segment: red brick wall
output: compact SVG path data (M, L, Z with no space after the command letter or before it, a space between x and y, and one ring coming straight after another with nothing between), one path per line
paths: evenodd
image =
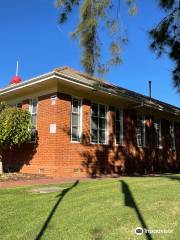
M36 173L36 174L40 173L48 175L52 175L55 173L56 143L56 135L49 133L49 125L55 122L56 118L57 106L55 105L51 105L50 95L46 95L38 98L38 109L37 124L38 134L37 139L37 143L30 143L24 144L19 148L17 147L7 152L4 157L4 163L5 169L15 170L19 170L23 172L30 173ZM25 100L23 103L23 109L29 109L29 100Z
M5 154L4 159L4 163L5 167L29 173L40 173L53 176L80 176L108 174L122 174L139 172L140 173L180 171L180 124L175 124L176 134L176 153L170 149L168 133L168 122L162 119L162 130L163 150L155 149L151 143L154 136L152 125L146 126L147 148L138 148L136 142L136 133L135 129L136 121L136 111L128 110L124 110L124 146L115 145L115 108L110 105L108 112L108 122L109 144L105 145L99 144L90 144L90 110L91 102L83 98L82 124L83 132L82 143L72 143L70 137L71 115L71 96L62 93L58 93L58 97L55 105L51 105L50 95L43 96L38 98L38 139L37 144L25 144L19 149L17 148ZM56 134L49 134L49 125L56 122L57 128ZM27 99L22 107L28 108L28 103Z

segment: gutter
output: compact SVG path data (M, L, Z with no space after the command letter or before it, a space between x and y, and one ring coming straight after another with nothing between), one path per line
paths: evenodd
M27 86L30 86L36 83L42 82L50 79L51 78L52 78L54 72L52 71L46 74L41 75L37 77L24 81L22 83L11 85L5 88L0 91L0 97L5 94L11 92L15 91L16 90L21 89Z
M143 95L137 93L137 97L135 96L131 96L130 94L121 92L122 91L130 91L125 89L120 90L112 89L112 87L115 88L117 88L117 86L103 82L98 82L99 84L100 85L84 83L76 78L62 73L61 72L55 73L61 77L61 76L66 78L65 81L67 81L67 78L73 80L74 80L78 83L86 87L89 86L92 90L96 90L107 93L114 96L120 96L120 93L123 98L133 102L139 103L138 107L142 107L144 106L148 107L153 108L159 111L165 111L172 114L179 115L180 115L180 110L172 109L160 104L158 104L151 99L152 100L149 100ZM96 80L94 80L95 84L96 82ZM105 87L101 86L103 85L107 87ZM91 80L93 81L93 79ZM135 92L134 94L136 94ZM109 87L111 88L108 88Z
M172 114L179 115L180 115L180 109L171 109L171 108L155 102L153 102L153 99L149 100L143 95L134 92L127 89L119 88L113 84L109 84L105 82L98 82L98 84L97 85L97 81L92 79L92 84L85 82L81 81L78 79L72 76L59 72L55 71L50 71L52 72L47 73L15 85L10 86L0 91L0 97L6 94L22 88L46 81L54 77L58 78L58 79L78 85L88 88L92 90L95 90L112 95L117 97L120 96L129 101L137 103L141 107L145 106L147 107L154 108L159 111L165 111ZM137 96L133 96L129 93L133 92L132 93L132 94Z
M175 110L172 106L172 108L160 103L159 104L156 102L152 100L154 99L147 99L149 98L145 96L140 94L137 94L137 96L131 96L129 92L129 94L127 93L123 93L120 91L128 91L130 90L123 89L122 90L118 90L118 93L119 91L121 95L123 94L127 96L128 94L128 98L130 98L134 100L132 101L139 103L138 106L138 107L142 107L144 106L148 107L153 108L159 111L165 111L172 114L179 115L180 115L180 109L176 109L175 107ZM107 85L106 83L107 87L112 87L112 86L116 88L116 86L108 84ZM135 92L134 94L136 94Z

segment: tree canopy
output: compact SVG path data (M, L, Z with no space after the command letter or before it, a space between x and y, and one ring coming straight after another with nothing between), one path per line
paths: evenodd
M166 16L162 19L158 25L153 28L150 32L150 35L152 39L151 48L156 52L158 56L161 56L163 53L168 54L169 57L174 61L175 65L173 72L172 70L173 78L173 82L175 89L176 87L177 92L180 92L180 1L174 0L158 0L158 2L160 6L165 12Z
M72 12L73 8L79 8L80 14L80 19L78 24L76 28L72 34L71 34L73 38L80 38L81 46L83 50L82 57L82 64L84 67L86 72L92 75L96 72L104 73L108 70L110 66L115 65L121 63L121 58L120 54L122 45L127 43L126 33L122 31L120 17L120 0L115 1L107 0L103 0L99 1L95 0L56 0L57 6L60 10L60 14L59 23L62 24L67 21L70 13ZM105 30L110 36L109 46L107 47L101 40L100 33ZM128 6L130 14L133 15L136 13L136 6L133 0L125 0ZM102 57L102 49L108 47L109 57L105 63Z
M82 55L82 64L86 72L92 75L96 72L105 73L113 65L121 64L121 53L122 45L127 43L126 33L122 31L121 19L120 16L121 0L112 1L112 0L60 0L56 0L56 4L60 11L59 23L62 24L66 22L71 12L76 8L80 10L80 19L77 26L72 34L72 38L79 38L83 52ZM174 0L156 0L160 7L164 10L166 15L159 24L150 31L150 36L152 40L150 47L160 56L164 53L168 54L171 59L175 61L175 67L173 71L173 83L177 91L180 91L180 18L180 1ZM102 51L105 47L99 33L106 30L109 34L110 43L108 48L109 50L109 58L105 63L102 55ZM137 10L135 0L124 0L127 4L128 8L131 15L136 14Z

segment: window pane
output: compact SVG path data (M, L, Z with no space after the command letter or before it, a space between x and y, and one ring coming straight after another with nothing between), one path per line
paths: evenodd
M123 133L123 124L122 126L120 125L124 123L121 122L121 118L122 116L123 118L123 114L121 117L121 110L120 109L116 109L115 114L115 122L116 138L116 144L122 144L123 138L122 140L123 136L121 136Z
M72 129L71 136L71 140L74 141L80 141L81 127L80 123L81 118L81 114L80 110L81 106L81 101L78 99L73 98L72 101L71 123L71 131Z
M160 120L154 120L154 124L155 136L155 147L159 147L160 145Z
M120 144L120 132L116 132L116 144Z
M96 104L92 104L92 109L91 107L92 111L92 116L98 116L98 105Z
M120 132L120 122L118 121L116 121L116 131Z
M92 117L91 124L91 128L94 129L98 129L98 118L96 117Z
M99 143L105 143L105 131L104 130L100 130L99 133Z
M73 108L72 112L77 113L78 113L79 100L77 99L73 99Z
M22 108L22 103L20 102L21 103L17 103L16 107L18 108Z
M106 127L106 119L99 119L99 129L105 129Z
M105 106L101 105L100 105L100 117L101 117L105 118L106 116L106 112L105 109L106 111Z
M36 142L36 138L37 140L36 135L37 137L36 129L32 129L31 136L31 142Z
M72 126L78 126L78 121L79 117L78 114L72 113Z
M157 135L155 141L155 146L158 147L159 147L159 139Z
M169 126L170 130L170 144L172 149L175 149L175 135L174 122L171 122Z
M31 104L32 109L32 113L36 113L37 111L37 100L36 99L32 99Z
M171 122L170 124L170 133L172 136L173 132L173 126Z
M31 135L31 142L36 142L37 138L37 129L36 131L37 127L37 103L38 103L37 99L31 99L29 102L29 109L31 116L31 122L33 129ZM17 107L21 107L19 105L19 103Z
M120 111L118 110L116 110L116 120L119 121L120 121Z
M72 127L72 140L73 140L75 141L79 139L78 131L78 127Z
M145 146L145 124L144 117L143 115L139 115L137 116L136 129L136 134L137 142L137 146L141 147Z
M32 124L34 128L36 128L37 120L37 115L33 115L31 116L32 122Z
M106 143L106 121L107 123L106 116L106 107L104 105L92 104L91 109L91 141L94 143Z
M141 134L138 134L137 137L137 144L138 146L142 146L142 141Z
M91 141L94 143L98 143L98 130L96 130L92 129L91 134Z

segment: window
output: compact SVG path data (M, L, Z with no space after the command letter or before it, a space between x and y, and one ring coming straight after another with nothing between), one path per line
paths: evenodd
M72 101L71 119L71 141L80 142L81 138L81 124L82 126L81 121L82 123L81 117L82 113L81 115L81 100L76 98L73 98Z
M155 147L157 148L161 148L161 120L157 119L155 119L154 122L155 137Z
M171 121L169 126L170 128L169 127L170 134L170 144L172 149L175 149L175 134L174 121L172 121L172 123Z
M22 102L18 102L18 104L17 102L15 106L18 108L22 108Z
M107 111L106 106L98 104L92 104L91 107L91 142L94 143L99 143L106 144L107 142Z
M115 114L115 123L116 139L116 144L121 144L122 146L123 142L123 111L118 109L116 109Z
M146 143L145 142L145 117L142 115L137 115L136 131L137 145L139 147L145 147Z
M36 142L37 128L37 99L32 99L30 100L29 109L31 116L32 129L31 142Z
M51 105L55 105L56 103L57 96L56 95L52 95L54 96L51 96Z

